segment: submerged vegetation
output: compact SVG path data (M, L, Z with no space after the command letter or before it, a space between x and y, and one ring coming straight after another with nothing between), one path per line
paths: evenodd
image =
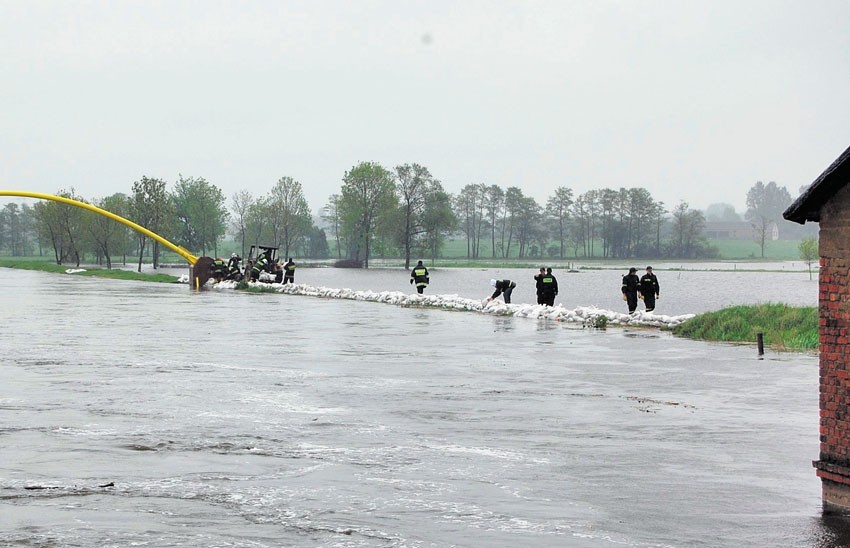
M156 274L140 273L132 271L116 269L108 269L87 267L84 271L76 272L72 275L115 279L132 280L151 282L170 283L176 283L178 278L165 274ZM44 260L33 260L4 258L0 258L0 267L49 272L56 273L65 273L70 267L67 265L60 265Z
M696 339L718 341L756 343L758 333L763 333L765 345L782 350L817 350L819 342L818 312L816 307L796 307L778 303L734 306L717 311L701 314L672 329L675 335Z

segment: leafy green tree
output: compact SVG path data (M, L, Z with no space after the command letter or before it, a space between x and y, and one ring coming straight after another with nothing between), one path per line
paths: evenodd
M25 204L21 206L15 203L7 203L0 212L0 248L6 249L11 256L24 256L31 252L32 243L35 238L33 212L31 208Z
M463 187L460 193L455 199L455 212L460 222L460 226L466 236L467 246L467 258L479 258L480 241L484 219L484 191L487 186L480 184L468 184Z
M501 243L503 251L503 257L507 258L511 256L511 249L515 238L520 228L519 225L523 220L524 216L523 213L524 209L527 205L525 202L526 198L522 190L518 187L508 187L505 193L505 205L501 225Z
M667 212L664 202L659 201L654 203L651 214L652 224L654 228L655 238L655 250L654 252L655 256L661 256L662 252L662 242L661 238L662 228L664 225Z
M418 247L426 232L424 224L424 218L429 196L436 191L439 184L434 178L426 167L414 163L397 166L395 170L397 191L400 197L400 231L399 238L405 262L405 269L409 269L411 261L411 252Z
M303 237L302 252L303 256L318 259L325 259L329 257L329 248L325 230L313 224L304 239Z
M807 264L810 278L810 281L812 278L812 264L817 261L819 257L818 242L816 238L806 238L800 242L798 249L800 254L800 258Z
M495 258L497 253L496 236L499 216L505 205L505 193L500 186L494 184L485 187L483 191L483 207L490 230L491 242L491 257Z
M594 243L597 233L600 217L602 210L600 203L600 190L590 190L578 196L573 205L572 217L575 219L576 235L576 248L581 247L582 251L584 257L594 257Z
M210 251L216 256L218 243L225 233L229 214L225 206L225 198L220 189L203 178L184 177L181 173L170 196L177 229L177 242L187 249L199 250L204 257Z
M162 234L164 228L168 227L168 220L171 213L171 201L166 190L166 183L162 180L143 176L141 180L134 182L132 188L132 194L130 198L129 211L131 218L134 222L158 234ZM138 245L139 258L138 263L138 272L141 272L143 256L148 237L141 233L136 233ZM154 245L153 262L155 269L158 265L158 249L155 240Z
M525 258L529 253L531 243L542 238L544 232L541 225L542 213L541 207L533 197L527 196L522 196L517 200L513 216L513 223L516 227L516 233L518 248L518 258Z
M597 191L595 196L597 200L596 205L598 209L600 226L599 236L601 236L602 242L602 256L606 258L615 255L614 249L616 245L617 233L619 229L620 225L617 221L617 215L620 196L617 191L609 188L604 188Z
M382 218L389 218L399 205L395 192L395 185L392 174L377 163L363 161L344 174L339 206L344 232L348 234L349 250L349 258L358 263L362 262L367 269L373 241L376 231L381 228Z
M573 192L570 188L561 186L557 188L552 196L548 198L546 206L546 213L552 220L555 228L554 232L555 238L559 243L559 258L564 259L567 239L570 214L570 210L574 201L573 198Z
M128 228L121 223L99 214L88 212L86 227L94 247L95 253L99 260L103 258L108 269L112 269L112 259L113 253L123 253L127 248L130 237ZM93 201L93 205L122 217L126 216L129 206L129 199L125 194L117 193L102 199Z
M59 203L51 201L40 201L35 204L33 208L38 241L41 248L51 247L54 252L54 259L57 264L62 264L66 257L63 244L63 233L60 226L58 217Z
M436 183L435 188L426 196L426 203L422 217L423 237L421 241L422 251L428 253L432 262L437 259L441 247L447 235L457 230L458 220L452 209L452 197L443 190L441 183Z
M656 204L650 192L644 188L630 188L628 192L628 202L627 206L628 216L628 221L626 229L626 257L647 256L652 248L649 244L653 238L653 220L655 212Z
M673 209L672 218L671 254L675 257L688 259L699 258L701 249L705 246L704 230L705 220L701 211L690 209L687 202L682 201Z
M268 202L270 210L270 220L275 246L281 247L282 257L290 257L290 249L294 249L297 243L306 236L312 226L312 220L309 206L304 196L301 184L297 181L290 177L281 177L271 192Z
M760 247L762 259L766 244L774 227L778 227L782 212L791 204L792 199L786 187L780 187L774 182L770 182L766 185L759 180L747 193L747 210L745 217L751 224L753 228L753 239Z
M78 207L53 201L37 203L34 209L36 221L38 228L39 238L46 240L53 247L56 263L62 265L70 259L79 267L85 243L84 210ZM59 190L56 195L79 201L85 201L80 197L75 195L72 187L70 191Z
M246 239L252 245L266 245L271 243L272 239L272 233L269 221L271 216L270 197L261 197L252 203L248 208L245 219L246 233Z

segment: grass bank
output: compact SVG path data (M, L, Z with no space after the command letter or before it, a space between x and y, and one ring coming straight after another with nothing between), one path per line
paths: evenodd
M150 274L118 269L107 269L95 267L86 267L84 272L73 273L76 276L84 276L116 279L166 283L174 283L178 281L176 277L164 274ZM66 270L75 267L67 265L60 265L42 260L32 260L8 258L0 258L0 267L39 271L55 273L65 273Z
M718 311L701 314L672 329L675 335L696 339L718 341L756 343L758 333L763 333L765 345L778 350L817 350L819 342L819 331L818 312L816 307L794 307L783 304L767 303L767 304L735 306Z

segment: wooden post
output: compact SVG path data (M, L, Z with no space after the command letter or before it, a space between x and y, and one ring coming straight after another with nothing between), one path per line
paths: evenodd
M765 353L764 352L763 333L757 333L757 337L758 355L761 356Z

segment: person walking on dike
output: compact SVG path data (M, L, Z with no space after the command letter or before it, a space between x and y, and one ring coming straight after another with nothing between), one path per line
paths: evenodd
M654 311L656 299L660 298L660 287L657 278L654 274L651 266L646 266L646 272L640 279L640 292L644 301L646 311L649 312Z
M544 276L541 281L540 292L542 296L542 304L550 306L554 306L554 300L558 293L558 286L556 278L552 273L552 268L547 268Z
M492 279L491 278L490 283L495 289L494 293L486 300L489 302L503 294L505 303L510 304L511 294L517 283L507 279L500 280Z
M624 275L622 279L622 288L623 300L627 301L629 312L630 314L636 311L637 305L638 295L640 287L640 280L636 274L637 270L636 268L632 267L627 275Z
M416 265L411 271L410 284L416 284L417 294L423 294L424 289L428 286L430 280L429 277L429 270L423 265L423 261L419 260Z
M541 290L542 280L545 276L546 272L544 267L541 267L538 274L533 277L535 281L537 298L537 304L540 305L544 304L542 292Z
M291 283L294 284L294 278L296 266L292 258L288 257L287 262L283 265L284 273L283 284Z

